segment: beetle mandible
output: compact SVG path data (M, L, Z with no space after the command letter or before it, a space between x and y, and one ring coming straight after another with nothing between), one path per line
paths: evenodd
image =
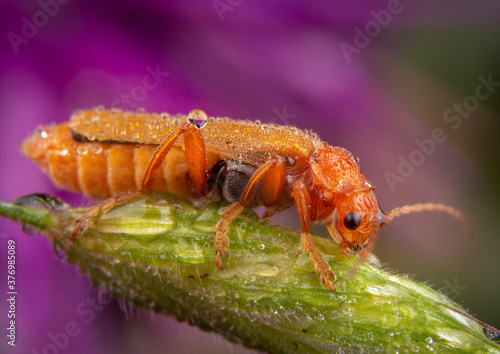
M328 231L335 242L340 243L340 252L346 256L360 255L360 260L364 260L373 249L379 229L399 215L428 210L448 213L465 223L463 215L452 207L436 203L417 204L401 207L385 213L379 208L372 184L361 174L357 161L349 151L341 147L334 147L320 140L315 134L293 127L247 121L208 117L202 110L193 110L187 115L151 114L113 110L95 109L76 111L68 123L39 127L22 145L22 152L41 167L58 187L84 194L90 198L102 200L87 211L75 224L73 236L85 230L91 218L151 190L165 191L187 197L229 201L230 205L221 212L222 217L216 225L215 248L217 268L223 269L222 256L230 258L227 233L230 222L248 205L262 204L269 216L296 204L302 228L300 239L303 250L309 253L309 257L320 277L320 282L330 290L335 290L335 275L316 248L310 229L311 222L326 221Z

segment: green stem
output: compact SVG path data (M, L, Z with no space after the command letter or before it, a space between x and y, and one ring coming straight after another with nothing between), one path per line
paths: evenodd
M338 277L338 289L332 293L320 285L318 275L302 250L296 232L262 223L252 211L245 212L232 222L229 231L231 258L223 261L227 267L221 271L216 268L213 242L215 224L220 217L218 213L223 204L214 202L198 210L189 203L174 196L154 193L117 208L95 220L86 232L73 241L69 235L74 221L85 209L67 209L49 212L58 223L44 231L66 254L67 261L78 266L95 284L109 289L116 297L131 301L138 306L171 315L207 330L218 332L232 341L271 352L334 352L342 350L374 352L420 351L449 352L500 352L500 346L485 335L485 325L466 314L464 309L437 291L405 277L394 275L367 263L362 265L353 280L346 277L355 260L339 254L337 245L330 240L315 237L317 246ZM28 220L15 217L23 224Z
M35 228L39 230L44 230L57 224L56 215L49 210L26 206L17 205L12 203L0 202L0 215L10 219L19 223L25 227Z

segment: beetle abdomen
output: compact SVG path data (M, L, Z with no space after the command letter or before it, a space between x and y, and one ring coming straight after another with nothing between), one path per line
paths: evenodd
M74 141L70 127L66 124L41 127L22 143L22 150L25 155L36 163L52 180L60 188L83 194L92 199L103 199L119 193L140 189L146 171L153 153L158 145L115 144L87 142L83 143ZM191 197L191 189L187 182L186 175L188 168L183 149L179 147L172 147L165 159L154 181L152 189L169 192L186 197ZM211 168L215 162L220 159L218 155L207 153L207 167Z

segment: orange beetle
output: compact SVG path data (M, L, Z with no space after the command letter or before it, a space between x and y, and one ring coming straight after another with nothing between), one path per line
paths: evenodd
M451 207L436 203L418 204L397 208L386 214L379 208L374 192L374 188L360 172L357 160L344 148L331 146L318 138L315 134L292 127L223 118L208 118L202 110L193 110L186 116L96 109L75 112L69 123L38 128L22 145L22 151L48 174L58 187L83 194L91 198L104 200L90 208L76 223L73 235L83 232L91 218L150 190L166 191L183 196L208 200L223 200L233 203L221 212L222 217L215 227L216 266L222 270L222 255L229 258L227 230L230 222L249 204L259 204L265 207L269 216L296 204L302 225L301 244L313 263L323 285L333 290L336 277L317 249L310 234L310 222L325 221L332 238L340 244L340 252L346 256L360 255L363 261L373 248L379 228L388 224L395 216L426 210L446 212L464 222L462 214Z

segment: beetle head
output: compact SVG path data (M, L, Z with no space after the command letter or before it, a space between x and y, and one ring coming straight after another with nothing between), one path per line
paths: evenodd
M379 208L374 192L374 188L361 173L356 159L346 149L339 147L332 147L326 144L318 147L311 156L310 163L313 173L313 181L324 204L335 208L331 216L335 222L335 227L330 230L335 241L340 242L340 252L346 256L360 255L360 261L364 260L373 249L379 229L392 221L394 217L405 214L424 211L437 211L446 213L456 218L462 222L466 231L470 232L464 217L459 211L449 206L437 203L428 203L409 205L394 209L386 214Z
M362 253L370 253L373 248L380 226L385 222L386 217L379 207L374 194L373 190L368 190L349 194L337 196L336 209L333 216L336 218L334 232L337 232L337 237L340 241L340 252L346 256L352 256Z
M347 256L359 254L362 250L369 251L373 246L367 247L369 239L373 243L381 223L385 223L385 216L379 207L374 192L374 188L361 173L357 161L350 152L343 148L321 145L311 156L310 162L313 172L315 185L320 186L323 201L329 198L328 202L335 207L334 216L336 217L334 238L340 243L340 251ZM329 194L330 198L325 196Z

